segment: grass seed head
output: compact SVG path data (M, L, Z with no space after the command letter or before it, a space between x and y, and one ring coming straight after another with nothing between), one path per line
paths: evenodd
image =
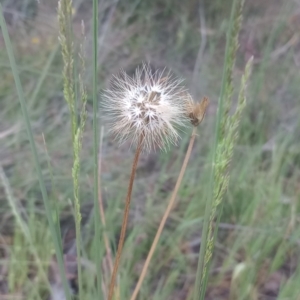
M103 95L104 103L104 110L107 118L111 126L111 131L115 134L117 139L122 142L132 137L132 142L136 144L141 136L143 137L143 149L149 150L157 147L165 149L171 144L175 144L179 138L178 131L178 127L185 124L187 117L185 113L186 99L182 96L184 91L181 85L181 81L172 77L169 73L165 74L165 71L159 72L160 71L152 72L148 65L144 64L142 67L137 69L134 76L131 77L122 71L119 75L113 77L111 88L105 91Z

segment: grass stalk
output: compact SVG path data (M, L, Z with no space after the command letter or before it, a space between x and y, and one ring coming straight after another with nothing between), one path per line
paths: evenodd
M72 130L71 130L73 145L73 164L72 171L75 217L76 246L77 254L77 263L78 283L79 299L83 298L82 268L81 265L81 239L81 219L82 219L80 207L80 186L79 179L81 162L80 160L80 156L82 145L82 140L86 118L86 110L87 94L83 79L85 72L85 58L83 46L81 43L79 54L80 70L78 65L75 71L74 66L74 56L73 37L71 20L72 20L72 0L61 0L58 4L58 16L60 33L59 36L61 46L64 65L63 73L64 89L64 97L69 107L71 118ZM80 102L81 106L80 113L80 123L78 123L78 110L79 102L77 98L78 94L80 95ZM82 26L82 34L84 39L84 26ZM78 75L78 88L75 82Z
M167 207L162 218L149 252L148 254L140 276L130 300L134 300L136 299L141 288L142 284L147 272L149 265L154 253L161 235L166 222L174 205L175 200L180 186L189 160L196 136L196 131L198 127L194 126L190 139L188 147L183 163L172 194Z
M112 275L113 269L112 252L110 246L109 241L106 230L106 221L104 208L102 195L101 192L101 170L102 152L103 132L103 127L101 128L100 141L99 147L98 164L98 200L99 210L101 221L103 228L103 237L106 250L110 272L110 276Z
M135 176L138 162L140 154L142 150L143 137L142 135L139 139L132 166L126 198L123 219L120 235L117 252L114 265L113 272L111 278L109 289L108 300L112 300L113 298L115 283L116 278L119 265L123 247L124 243L127 226L129 214L130 205L133 186Z
M81 145L79 140L81 135L77 133L74 140L75 144L75 149L76 147L74 154L75 154L73 166L72 170L72 174L74 187L74 192L75 222L76 241L77 259L78 282L79 299L82 299L83 294L82 287L82 279L81 256L81 218L82 218L80 210L79 187L79 183L80 161L80 157L79 157Z
M210 176L209 193L207 198L201 240L201 244L198 262L194 293L194 300L204 299L207 283L207 278L209 266L211 260L214 243L214 230L213 226L216 216L218 207L221 202L229 181L229 176L227 172L232 153L233 147L234 146L232 136L227 132L230 127L236 133L236 124L228 116L232 101L233 88L232 83L232 71L234 67L237 48L238 48L238 34L240 29L242 9L244 2L243 0L234 0L232 7L229 28L227 35L227 39L224 64L221 90L218 105L218 109L215 132L215 136L212 153L212 168Z
M75 137L77 128L77 111L75 111L75 95L74 72L74 47L72 39L71 21L72 19L72 0L60 0L58 3L58 10L59 32L59 39L61 46L61 50L64 63L63 76L63 83L64 97L69 107L71 117L72 137L73 145ZM74 153L74 147L73 150Z
M29 118L23 91L14 55L13 50L6 25L3 13L2 5L0 3L0 24L8 56L15 82L17 92L22 111L23 116L25 121L25 125L31 149L38 178L45 210L54 244L55 251L59 267L59 269L67 300L71 299L69 286L67 281L65 272L64 267L64 263L61 244L60 237L58 234L52 215L52 208L46 191L46 187L44 182L37 151Z
M97 291L98 297L102 298L101 295L102 284L101 265L101 253L100 255L101 242L100 244L101 234L99 209L98 194L99 196L98 181L98 147L99 143L98 132L99 132L98 125L98 117L97 119L98 111L98 22L99 24L98 15L98 0L93 0L93 14L92 23L93 57L93 157L94 165L93 163L94 175L94 215L95 237L95 246L97 281Z

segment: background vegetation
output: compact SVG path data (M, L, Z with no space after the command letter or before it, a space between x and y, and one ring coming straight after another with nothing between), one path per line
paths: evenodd
M299 243L300 239L299 221L300 171L299 123L300 5L299 1L250 0L246 4L234 79L238 83L248 58L254 55L254 67L248 91L248 104L241 123L240 136L231 167L231 179L225 202L209 280L206 299L300 299ZM209 110L201 127L175 208L170 217L138 299L183 299L191 299L195 277L205 205L204 196L207 192L209 179L209 159L214 131L217 101L220 90L225 45L231 2L219 0L114 1L103 0L99 6L99 52L98 56L99 100L101 102L100 90L108 86L110 77L121 68L130 73L143 61L150 61L154 68L171 68L176 75L185 79L195 98L200 99L205 93L211 100ZM73 216L72 151L71 127L68 108L63 98L62 61L58 39L57 0L1 0L13 45L48 194L53 205L59 212L68 280L76 290L76 248ZM50 288L53 292L51 300L62 300L62 287L38 182L12 75L2 37L0 35L0 180L0 299L47 299ZM128 234L123 255L120 280L120 294L127 299L137 279L175 182L188 140L188 135L184 135L180 145L169 153L159 152L142 155L135 186ZM96 299L93 279L97 267L90 261L95 255L93 216L92 67L92 38L91 31L92 1L74 1L74 34L78 41L81 37L81 19L85 21L87 40L86 82L88 90L87 108L88 112L83 140L80 182L81 190L84 257L82 261L86 299ZM102 192L105 204L107 231L113 251L116 250L130 163L133 155L128 143L117 148L105 125L102 129ZM103 275L109 268L107 257L103 257L102 268ZM100 255L104 255L105 249L103 245ZM31 240L26 233L30 232Z

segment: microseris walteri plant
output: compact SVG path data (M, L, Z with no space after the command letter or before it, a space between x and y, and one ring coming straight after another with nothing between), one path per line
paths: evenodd
M133 77L130 76L123 71L118 75L113 77L110 89L104 91L103 96L103 103L104 111L112 132L115 136L117 141L121 143L127 140L131 140L131 144L136 146L135 156L133 162L125 204L123 221L120 236L116 257L110 284L108 299L111 300L114 292L114 286L123 247L127 225L133 184L139 157L142 150L149 151L157 148L167 150L170 146L178 141L179 135L178 131L181 126L187 124L188 118L186 112L187 99L185 90L181 85L181 81L173 77L170 73L165 71L152 71L149 65L144 64L139 69L138 67Z
M104 109L112 131L116 135L116 139L121 142L131 138L133 144L138 145L140 142L142 149L149 150L156 148L167 149L172 144L176 144L179 137L178 132L178 127L182 126L187 119L184 111L185 103L184 89L181 85L181 80L172 77L170 72L160 71L152 72L149 66L145 64L142 67L137 69L133 77L128 76L123 70L118 76L113 77L111 88L104 93Z

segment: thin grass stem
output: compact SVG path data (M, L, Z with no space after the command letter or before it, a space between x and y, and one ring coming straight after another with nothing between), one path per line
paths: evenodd
M193 129L190 139L188 147L182 166L173 192L163 216L159 226L149 252L138 281L130 300L135 300L140 290L142 284L147 272L149 265L158 243L159 239L161 235L167 219L174 205L175 200L180 186L189 160L196 136L197 127L195 126Z
M117 252L114 265L113 271L109 288L108 300L112 300L113 298L115 282L119 265L123 247L124 243L127 226L130 206L132 192L134 180L136 172L138 162L142 147L144 137L142 134L139 139L132 166L132 168L130 176L128 189L126 197L124 212L122 226L120 234L120 235Z
M112 275L113 269L112 252L109 243L109 241L106 230L106 221L104 209L103 200L101 192L101 169L102 153L103 133L103 127L101 128L100 139L99 149L98 162L98 198L99 210L101 221L103 228L103 237L107 254L108 262L110 271Z
M97 96L98 90L98 33L98 0L93 0L93 16L92 25L93 29L92 33L93 47L93 143L94 177L94 215L95 237L95 246L97 280L97 291L98 297L102 298L101 293L102 286L101 263L101 255L100 251L101 247L100 238L101 238L100 229L100 218L99 214L98 193L99 195L98 186L98 127L98 94Z

